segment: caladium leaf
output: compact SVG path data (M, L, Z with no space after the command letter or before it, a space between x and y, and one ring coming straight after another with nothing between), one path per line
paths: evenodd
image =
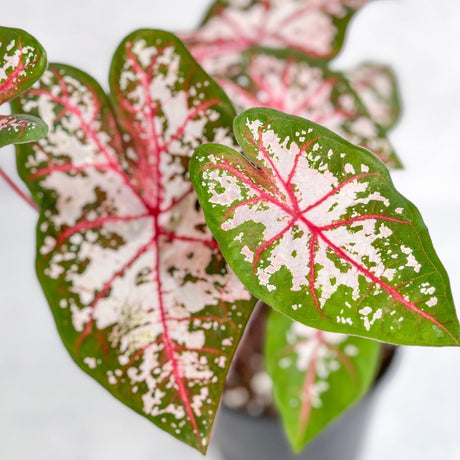
M16 115L12 116L0 116L0 147L14 143L22 143L35 141L45 136L47 132L47 125L39 119L35 117L27 115Z
M390 167L396 168L402 166L387 138L384 129L374 122L342 73L329 71L325 62L315 61L287 50L274 52L253 48L246 56L243 73L233 78L221 78L217 80L234 103L238 111L242 111L252 107L267 107L311 120L328 128L355 144L362 146L370 150Z
M245 111L235 119L235 133L246 157L228 147L214 144L198 147L191 163L191 178L205 212L207 222L230 266L254 295L293 319L315 328L367 337L398 344L429 345L459 345L459 328L447 275L437 256L418 210L395 190L386 167L368 151L352 145L330 131L310 121L269 109L259 108Z
M357 9L361 8L369 0L217 0L210 9L201 27L194 33L183 36L194 56L209 73L219 75L228 72L228 68L239 62L241 52L256 44L273 48L289 48L298 50L314 58L328 59L334 57L341 48L348 22Z
M62 65L51 65L38 84L15 104L16 108L42 117L50 127L49 135L39 142L18 148L20 174L41 206L38 228L37 273L53 312L62 339L76 363L123 402L175 436L204 452L231 359L254 303L250 295L226 265L209 231L188 178L188 165L192 150L202 143L214 140L232 144L231 123L235 112L223 92L196 63L177 38L162 31L140 30L128 36L116 51L109 74L115 113L99 85L82 71Z
M0 104L13 98L31 86L40 76L46 68L46 54L44 50L37 40L25 31L18 29L4 27L0 27Z
M337 333L327 332L311 328L294 321L272 309L267 323L266 364L268 372L273 382L273 392L287 436L294 450L299 451L315 436L344 411L364 396L372 383L378 367L381 343L374 341Z
M387 130L392 128L400 117L400 109L399 93L395 76L392 70L387 66L375 63L363 63L345 74L351 85L365 105L373 120Z
M0 104L13 98L32 85L40 76L46 68L46 53L36 39L23 30L4 27L0 27ZM30 116L0 116L0 147L13 143L20 143L38 140L46 134L47 127L40 119Z

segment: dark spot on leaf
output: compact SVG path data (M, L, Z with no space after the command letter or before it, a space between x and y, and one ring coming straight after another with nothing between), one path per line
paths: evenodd
M205 223L201 223L203 224L198 224L193 227L198 231L202 233L206 233L206 231L207 227Z
M212 254L210 262L206 268L206 273L211 275L215 273L221 273L226 274L227 272L227 265L225 260L220 252L221 251L214 251Z
M199 279L199 278L191 274L187 274L184 278L182 285L184 285L188 282L196 283Z

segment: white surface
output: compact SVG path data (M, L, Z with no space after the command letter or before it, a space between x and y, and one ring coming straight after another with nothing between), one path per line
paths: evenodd
M7 460L132 460L200 459L200 455L175 440L115 400L73 364L60 342L33 270L35 214L0 182L0 252L0 458ZM457 53L460 43L460 2L423 0L385 1L374 1L358 15L351 25L345 50L335 64L336 69L349 67L361 60L370 59L391 64L399 76L405 114L391 138L407 169L394 175L397 187L421 209L440 257L450 274L454 297L460 306L460 182L457 177L460 170L460 144L457 138L460 128L460 60ZM404 348L396 371L380 394L377 409L369 429L361 460L386 460L393 458L408 460L460 460L460 349ZM35 35L47 49L50 61L69 63L89 72L105 85L112 52L124 36L136 28L145 27L181 30L196 26L209 1L204 0L110 0L80 0L76 2L57 0L22 0L18 2L2 2L0 25L20 27ZM12 149L2 149L0 163L8 171L14 171ZM211 446L208 460L216 460L218 455Z

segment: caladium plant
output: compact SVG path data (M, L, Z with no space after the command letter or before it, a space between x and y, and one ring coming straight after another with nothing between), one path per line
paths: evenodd
M235 119L235 135L243 150L243 155L229 147L215 144L197 148L191 164L191 177L206 216L206 220L230 266L255 296L295 320L318 329L362 336L397 344L422 345L459 345L460 331L447 276L435 252L423 221L416 207L395 190L386 167L368 151L352 145L325 128L309 121L270 109L258 108L245 111Z
M211 141L233 144L231 129L234 111L223 91L196 63L176 37L161 31L139 30L125 38L114 55L110 73L110 100L92 78L75 68L52 63L35 87L14 103L15 110L42 117L49 127L48 136L37 143L18 147L18 170L41 209L37 237L37 273L52 310L63 341L76 363L122 401L167 431L203 452L207 449L209 435L230 362L255 301L226 265L209 231L188 178L188 160L196 146Z
M19 29L0 27L0 104L8 101L15 97L31 86L40 76L46 68L46 54L39 42L27 32ZM0 116L0 147L10 144L29 142L37 140L44 136L47 130L46 124L36 117L22 114Z
M373 156L312 122L267 109L248 110L236 119L235 133L245 154L239 154L230 128L236 113L224 92L197 64L177 38L162 31L140 30L123 39L112 60L109 98L91 77L72 67L53 63L34 88L13 103L14 111L42 117L51 129L46 138L32 145L18 147L18 170L41 208L38 226L37 271L64 343L77 364L123 402L181 440L205 453L226 374L255 300L233 274L217 245L250 291L296 321L273 311L268 322L266 356L276 402L290 441L296 451L367 391L375 375L381 343L348 335L353 334L396 343L431 345L458 345L459 331L447 279L416 209L395 191L385 167ZM339 52L350 17L368 0L217 0L198 31L183 36L191 52L228 93L240 112L252 106L270 107L324 124L352 142L366 147L393 168L400 164L385 136L400 114L394 79L386 67L367 63L347 73L330 72L327 61ZM190 172L216 241L209 230L188 176L190 155L198 147Z

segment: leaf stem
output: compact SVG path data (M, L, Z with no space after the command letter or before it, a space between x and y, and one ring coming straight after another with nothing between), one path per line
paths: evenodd
M20 197L31 207L36 211L38 212L39 210L39 206L34 202L32 198L24 193L14 182L0 166L0 176L10 187L16 194Z

